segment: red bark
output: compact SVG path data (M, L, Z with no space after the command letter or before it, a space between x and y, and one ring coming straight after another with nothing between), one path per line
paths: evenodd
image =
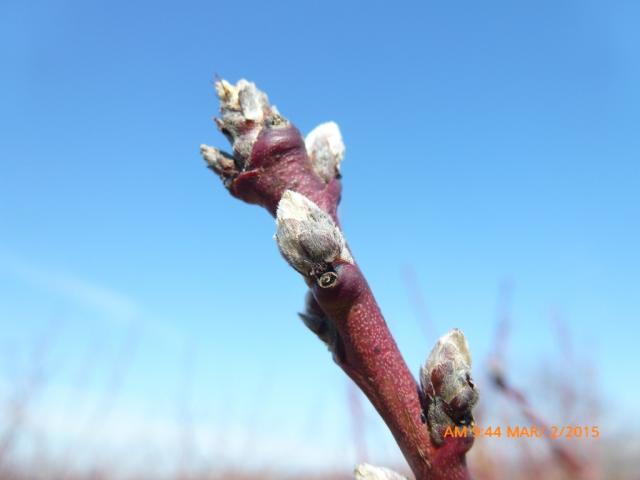
M470 478L464 456L472 445L473 439L445 438L442 445L434 444L427 427L416 380L407 366L387 325L365 278L357 264L344 263L336 266L338 281L333 288L322 288L313 281L306 279L316 304L310 306L311 310L318 309L335 325L341 344L341 355L333 355L339 365L367 396L388 426L417 479L442 479L461 480ZM249 158L239 159L237 168L229 170L212 167L223 177L231 194L245 202L262 206L275 216L279 201L286 190L293 190L306 196L331 216L338 226L337 209L341 194L341 184L339 176L327 182L316 173L306 151L305 144L298 130L289 123L272 125L264 123L254 144Z

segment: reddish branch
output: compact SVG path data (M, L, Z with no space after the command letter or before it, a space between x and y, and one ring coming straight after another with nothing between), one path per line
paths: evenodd
M519 408L522 415L533 425L545 432L551 432L550 426L543 418L531 405L526 395L520 390L513 386L508 379L504 369L506 349L508 340L509 331L511 327L511 316L508 306L511 296L511 284L506 284L501 288L500 315L496 330L494 352L489 362L489 373L491 381L498 391L515 404ZM547 435L545 437L555 458L566 472L574 478L581 478L585 471L583 462L570 450L564 445ZM561 344L566 345L569 341L563 337ZM561 333L566 335L566 331Z
M533 409L524 393L513 386L509 383L501 368L496 364L492 364L490 373L492 380L497 389L518 406L523 416L533 425L545 432L551 432L551 428L547 422ZM549 435L545 435L553 454L563 468L575 478L580 478L583 472L583 462L570 450L556 439L552 439Z
M318 134L315 145L306 145L299 131L270 106L265 95L248 82L240 81L235 87L222 80L215 84L221 103L221 117L215 121L233 146L233 154L202 145L202 153L210 168L218 174L232 195L246 202L264 207L279 220L278 239L281 251L290 264L303 275L310 289L305 312L301 315L306 325L328 344L337 363L366 395L387 424L417 479L469 479L465 458L473 439L440 438L445 424L429 424L425 410L436 400L439 408L444 408L446 422L469 421L475 400L468 393L475 390L466 372L447 370L448 356L433 377L439 382L426 394L419 388L386 324L367 281L342 240L337 213L341 192L339 165L341 154L332 143L331 132ZM441 386L448 379L447 375L458 375L466 388L465 397L440 398ZM290 210L305 207L310 220L300 220L286 215ZM318 228L305 229L308 221L320 222ZM286 191L296 192L312 202L290 193L282 199ZM315 205L329 216L315 210Z

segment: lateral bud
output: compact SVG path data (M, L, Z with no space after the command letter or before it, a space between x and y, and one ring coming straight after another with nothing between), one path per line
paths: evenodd
M327 346L328 350L332 353L333 359L337 364L341 364L344 359L344 346L333 321L326 316L317 303L310 290L306 295L305 304L305 311L298 314L305 325L310 330Z
M338 273L335 269L342 263L354 263L342 234L330 216L313 202L303 195L291 190L286 190L283 195L278 205L276 217L277 230L275 235L281 254L293 268L306 277L315 279L319 286L323 288L331 288L338 282Z
M227 188L228 188L232 180L238 173L238 172L235 160L233 156L216 148L203 144L200 147L200 152L208 167L220 176Z
M338 125L334 122L326 122L315 127L305 138L305 146L315 172L327 183L339 175L340 169L340 164L344 156L345 150L345 146Z
M366 463L364 463L357 466L354 471L356 480L407 480L407 478L387 468L374 466Z
M471 357L469 347L462 331L458 329L454 329L440 338L432 350L420 372L420 379L423 401L423 406L432 439L437 444L442 444L443 440L442 433L447 426L458 425L473 425L472 409L478 401L479 395L477 389L471 377Z

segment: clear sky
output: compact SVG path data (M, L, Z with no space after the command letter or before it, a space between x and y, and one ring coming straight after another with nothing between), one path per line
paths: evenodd
M640 300L640 56L639 3L634 1L332 2L7 1L0 5L0 338L2 402L40 361L46 370L24 426L56 452L74 440L90 450L108 444L131 451L130 440L144 438L144 450L193 441L200 456L233 462L252 450L254 462L284 464L294 454L296 466L355 463L347 401L347 382L322 345L297 320L305 289L302 281L280 258L273 238L274 222L264 210L233 200L198 156L200 143L227 147L210 118L218 112L212 81L216 74L233 81L244 77L254 81L304 133L328 119L339 123L347 147L341 212L346 236L370 282L408 363L417 371L436 336L457 325L467 333L480 378L492 345L500 284L511 283L513 321L508 356L515 383L526 389L536 389L536 373L545 358L554 372L574 367L561 359L553 318L560 318L571 336L573 361L594 367L597 383L612 432L635 414L640 388L635 376ZM368 440L379 464L397 454L373 413L367 409ZM427 328L414 312L403 273L412 269L434 326Z

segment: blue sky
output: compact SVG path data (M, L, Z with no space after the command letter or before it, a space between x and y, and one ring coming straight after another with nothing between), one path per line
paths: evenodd
M436 336L425 332L413 310L401 272L413 269L438 335L457 325L467 333L480 375L493 338L500 284L513 284L510 367L520 386L533 389L535 367L559 354L552 318L558 315L570 331L574 354L595 368L612 429L633 413L640 390L630 366L639 335L640 273L640 124L638 3L630 1L452 2L193 2L9 2L0 6L0 52L4 73L0 78L0 343L5 390L26 377L37 337L46 337L48 380L34 401L31 428L50 439L51 449L82 438L82 422L100 408L106 411L98 434L111 435L115 449L140 432L157 431L158 449L180 439L185 424L217 459L241 458L250 444L258 462L286 463L288 452L295 451L301 467L331 462L342 466L354 461L346 399L347 383L322 346L295 318L305 291L302 280L281 260L273 240L274 222L264 211L232 199L199 158L200 143L227 147L210 118L218 111L212 81L216 74L233 81L243 77L253 80L304 133L328 119L339 123L347 147L341 213L347 239L369 280L403 352L416 373ZM383 426L368 412L370 450L395 458ZM331 460L320 458L314 444L323 445Z

